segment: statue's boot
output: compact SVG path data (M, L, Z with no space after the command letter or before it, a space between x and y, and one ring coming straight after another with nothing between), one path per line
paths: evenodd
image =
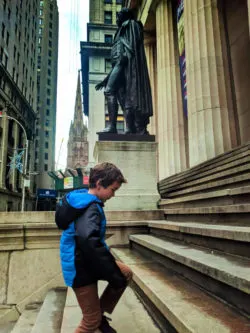
M142 117L138 119L138 116L135 122L136 134L141 135L149 135L149 132L147 130L147 119L145 119Z
M118 106L117 99L115 96L111 95L106 95L108 109L109 119L110 124L102 131L100 132L105 133L117 133L117 127L116 129L118 110Z
M129 109L126 109L124 112L125 119L126 123L126 127L125 134L129 134L136 133L135 123L133 110Z

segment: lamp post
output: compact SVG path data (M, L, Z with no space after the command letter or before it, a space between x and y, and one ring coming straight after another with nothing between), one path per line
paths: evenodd
M28 153L29 144L27 136L27 133L23 125L16 119L6 114L7 108L4 108L2 111L1 115L0 113L0 118L6 117L8 119L15 121L22 129L25 135L25 155L23 169L23 181L22 194L21 209L22 213L24 211L25 199L25 178L27 173L27 169ZM4 116L3 114L4 111Z

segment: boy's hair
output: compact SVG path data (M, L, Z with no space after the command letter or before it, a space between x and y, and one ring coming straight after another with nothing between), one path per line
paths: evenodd
M89 183L89 188L95 188L96 186L97 181L100 181L100 185L106 188L110 185L116 181L120 184L125 183L127 183L127 181L124 177L120 169L113 164L108 162L105 162L98 164L93 168L90 170Z

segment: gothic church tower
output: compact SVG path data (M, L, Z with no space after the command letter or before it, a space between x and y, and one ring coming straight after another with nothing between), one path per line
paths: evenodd
M67 167L73 169L79 168L87 166L88 162L88 148L87 133L87 129L83 122L83 117L82 100L81 96L80 77L80 71L78 74L76 97L75 106L74 119L70 126L68 145Z

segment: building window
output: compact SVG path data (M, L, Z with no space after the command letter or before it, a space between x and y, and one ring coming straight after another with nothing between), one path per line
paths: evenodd
M4 50L2 46L0 49L0 60L2 63L3 59Z
M2 23L2 38L4 38L5 32L5 25L6 24Z
M47 131L45 131L45 137L49 138L47 137L49 137L49 132Z
M39 25L42 25L43 23L43 19L40 18L39 21Z
M8 67L8 57L5 53L5 56L4 65L7 70Z
M50 126L49 125L49 120L46 119L45 124L46 127Z
M104 23L107 24L112 24L112 12L110 11L105 11L104 14Z
M46 115L49 116L50 114L50 110L48 108L46 111Z
M111 44L113 41L113 36L111 35L106 35L105 33L105 43L107 43Z
M7 47L9 44L9 35L10 37L9 32L7 32L7 36L6 41Z
M44 171L48 171L48 165L46 164L44 164Z
M45 148L48 149L49 147L49 143L47 142L45 142Z
M104 3L107 4L112 4L112 0L104 0Z
M50 105L50 99L47 99L47 105Z
M47 81L47 85L50 86L51 84L51 80L49 78Z
M43 7L44 1L40 1L40 7Z
M108 73L111 71L112 67L110 59L105 59L105 72Z
M48 160L48 153L45 153L44 156L45 160Z

